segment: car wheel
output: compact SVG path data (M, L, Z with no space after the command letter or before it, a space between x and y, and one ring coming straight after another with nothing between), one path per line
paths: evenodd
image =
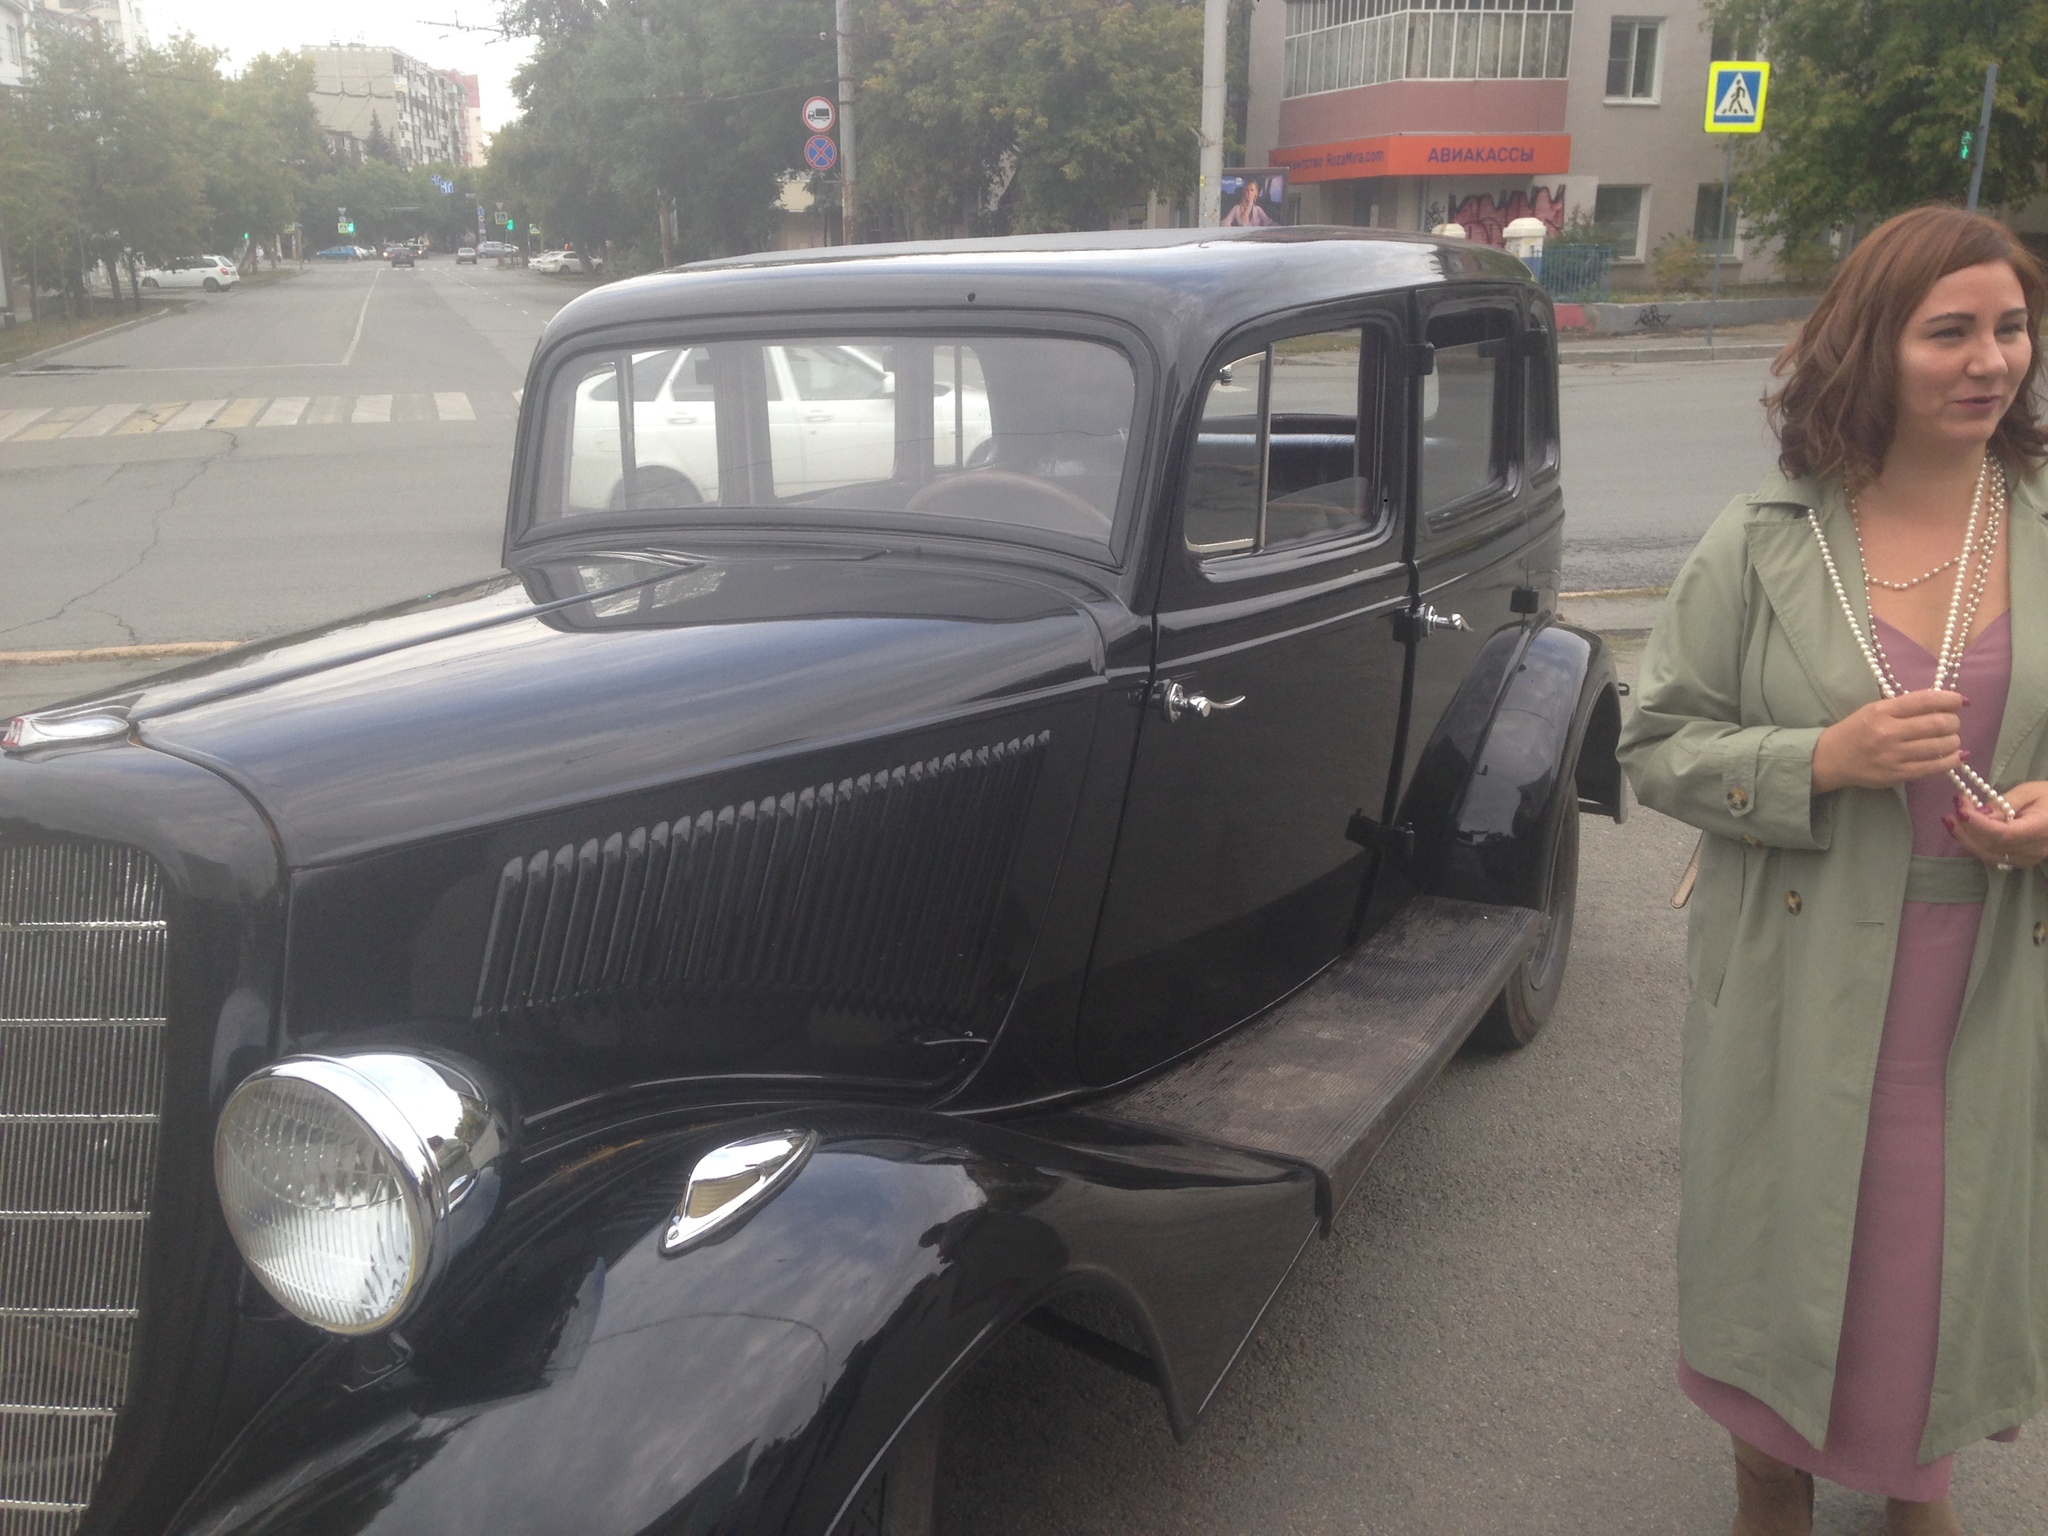
M1572 937L1580 850L1580 815L1573 786L1574 772L1568 770L1564 777L1564 810L1553 844L1542 909L1546 919L1545 929L1534 950L1517 968L1474 1031L1474 1040L1498 1050L1517 1049L1530 1043L1550 1020L1562 985Z
M703 505L702 493L686 476L671 468L656 465L639 468L635 472L633 492L628 497L623 482L612 491L609 510L659 510Z
M144 277L141 284L143 288L155 290L160 287L159 281L152 277Z
M221 289L221 285L218 279L213 277L207 277L204 281L204 287L207 292L219 292Z
M920 1412L899 1434L894 1444L832 1529L831 1536L930 1536L933 1530L942 1406L933 1403Z

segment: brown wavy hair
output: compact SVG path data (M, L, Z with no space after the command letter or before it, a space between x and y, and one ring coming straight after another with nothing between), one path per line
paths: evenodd
M2001 261L2013 268L2023 291L2033 352L2016 398L1991 437L1991 449L2005 464L2033 471L2048 460L2048 432L2044 432L2034 388L2041 363L2040 334L2048 285L2040 263L2008 229L1988 216L1935 204L1916 208L1889 219L1853 248L1794 340L1777 356L1772 371L1784 384L1764 397L1771 427L1780 441L1780 466L1788 476L1820 478L1840 474L1854 487L1877 478L1896 427L1896 349L1911 316L1938 279L1973 266Z

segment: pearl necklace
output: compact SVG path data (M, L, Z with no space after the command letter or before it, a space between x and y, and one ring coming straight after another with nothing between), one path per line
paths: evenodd
M1866 583L1889 590L1901 592L1911 590L1941 574L1957 564L1961 556L1960 551L1917 577L1904 581L1890 581L1871 575L1858 520L1856 528L1859 556L1863 563ZM1853 521L1857 515L1853 496L1848 500Z
M1961 548L1948 564L1959 564L1931 686L1938 691L1951 689L1959 676L1962 653L1986 588L1997 547L1999 524L2007 503L2003 473L1993 480L1988 454L1977 479ZM1815 509L1809 508L1806 515L1836 597L1856 643L1886 699L1905 693L1873 635L1865 632L1848 595ZM1948 773L1951 779L1980 811L1988 801L1999 808L2009 822L2017 817L2015 809L1966 762ZM1992 487L1991 508L1980 539L1978 529L1988 484ZM1939 572L1944 566L1904 586L1913 586ZM1862 547L1860 527L1856 530L1860 558ZM1972 554L1982 556L1972 568Z

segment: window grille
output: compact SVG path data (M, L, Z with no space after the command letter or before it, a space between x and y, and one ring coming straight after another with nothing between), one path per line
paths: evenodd
M1294 97L1404 79L1499 79L1564 78L1568 66L1573 0L1288 0L1283 96Z

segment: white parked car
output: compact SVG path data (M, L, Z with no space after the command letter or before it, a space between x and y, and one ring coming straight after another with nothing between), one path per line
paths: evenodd
M478 256L499 257L515 254L515 247L509 243L493 240L487 240L480 243L476 248Z
M530 270L546 274L583 271L582 259L576 251L563 249L544 252L533 258L529 264ZM604 264L602 258L593 255L589 260L592 272L602 272Z
M618 367L597 366L576 388L567 501L576 508L621 510L697 505L719 496L719 452L714 404L712 348L697 346L633 354L631 366L634 484L630 493L622 482ZM803 342L759 347L756 365L764 368L770 471L778 500L891 479L898 453L896 378L885 350L848 343ZM932 358L932 455L936 467L971 468L992 432L989 402L979 360L971 347L940 347Z
M207 291L220 291L239 282L239 271L232 261L218 254L175 258L142 268L140 275L141 286L152 289L201 288Z

